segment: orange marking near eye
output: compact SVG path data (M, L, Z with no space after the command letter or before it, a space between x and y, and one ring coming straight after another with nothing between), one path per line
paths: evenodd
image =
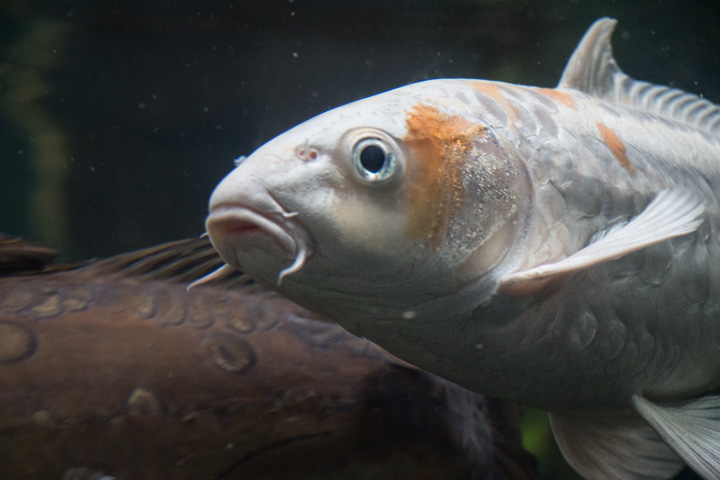
M569 93L557 91L556 89L538 88L534 89L539 93L548 97L549 97L557 103L564 104L564 105L573 109L576 109L574 99Z
M596 122L596 126L597 126L604 142L610 149L623 167L630 173L634 173L634 168L630 162L626 155L626 148L615 132L609 127L602 122Z
M415 159L409 183L409 195L410 213L406 231L413 236L424 236L433 248L439 249L451 215L460 210L464 197L462 178L462 165L472 157L468 153L472 148L473 141L486 134L486 128L465 118L441 113L437 108L428 105L420 104L409 110L406 120L408 134L403 140L412 153Z

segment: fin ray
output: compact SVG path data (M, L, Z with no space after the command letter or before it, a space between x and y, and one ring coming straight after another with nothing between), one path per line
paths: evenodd
M585 478L594 479L620 478L630 480L669 478L683 468L683 463L647 423L634 412L627 410L603 415L578 414L566 415L550 413L550 422L554 437L567 461Z
M632 79L619 68L613 56L611 44L611 35L618 21L608 18L601 18L591 26L569 59L557 88L561 89L568 88L579 90L587 94L612 102L632 105L639 109L692 125L697 128L712 133L720 133L720 106L696 95L674 88Z
M622 227L612 229L605 235L569 257L554 263L542 265L510 274L500 280L500 289L510 288L519 283L541 281L560 275L580 271L601 263L617 259L651 245L695 231L703 221L701 216L704 210L705 203L701 196L688 188L663 189L639 215Z
M0 276L22 273L33 273L42 272L51 267L53 259L58 255L57 250L30 242L18 237L14 237L0 232Z
M713 479L720 478L720 396L707 396L667 406L663 406L649 401L640 396L636 395L632 399L633 405L641 416L646 420L665 441L696 473L707 479Z
M140 277L147 280L161 280L198 284L212 281L214 285L221 285L225 287L234 287L238 285L253 284L243 273L228 268L222 269L225 264L214 249L208 238L200 238L175 241L136 251L122 254L102 260L97 260L84 267L87 271L97 274L116 275L131 277ZM212 278L205 278L201 283L198 279L202 277L209 277L212 272L216 273ZM222 270L222 274L217 274L218 270Z

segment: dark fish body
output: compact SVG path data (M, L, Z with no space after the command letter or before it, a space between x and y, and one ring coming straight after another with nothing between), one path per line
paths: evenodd
M187 281L214 269L220 262L206 240L182 241L81 266L47 266L52 251L0 236L0 308L0 479L26 479L97 478L82 472L98 472L116 479L182 479L421 478L534 478L534 460L520 447L514 409L392 360L369 342L355 337L286 300L235 277L186 291Z

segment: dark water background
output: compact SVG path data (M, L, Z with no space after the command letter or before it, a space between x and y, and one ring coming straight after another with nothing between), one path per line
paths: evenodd
M635 78L671 85L720 101L720 1L504 1L500 0L396 1L319 0L197 1L0 1L0 230L60 248L66 260L105 256L202 233L208 197L219 180L232 168L232 160L307 118L342 104L418 80L447 77L480 78L552 87L556 84L568 57L588 26L601 15L621 20L612 41L620 67ZM527 437L540 449L548 441L542 428Z
M215 184L232 168L232 160L307 118L338 105L418 80L447 77L480 78L554 87L573 48L591 22L604 14L621 20L613 42L620 66L633 77L673 85L720 101L720 2L642 1L613 2L591 1L512 2L508 1L333 1L329 0L187 1L0 1L0 230L58 246L69 259L102 256L202 233L207 200Z

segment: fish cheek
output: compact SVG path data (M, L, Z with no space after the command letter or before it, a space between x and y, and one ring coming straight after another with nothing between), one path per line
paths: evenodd
M382 261L395 257L410 247L410 242L404 231L404 226L407 220L398 192L361 191L364 189L356 187L344 190L344 194L338 199L334 212L334 216L342 248L363 256L364 260L376 259Z

